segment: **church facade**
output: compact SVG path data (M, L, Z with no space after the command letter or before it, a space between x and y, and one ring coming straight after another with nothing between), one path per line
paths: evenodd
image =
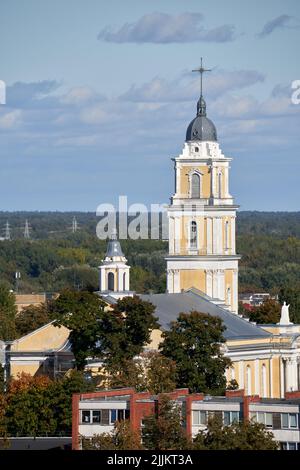
M166 258L167 278L166 294L139 295L142 299L152 302L155 306L161 329L153 332L151 344L147 347L157 349L161 339L161 331L168 329L172 321L176 320L180 312L189 312L193 310L218 316L222 319L226 329L224 334L226 341L223 350L224 355L231 359L232 365L226 372L227 381L236 380L239 386L248 395L257 395L268 398L283 398L286 392L291 392L300 389L300 325L294 325L290 323L285 309L280 325L256 325L238 315L238 264L240 257L236 252L236 211L238 207L230 193L229 186L230 158L224 155L217 140L217 131L215 126L206 114L206 104L202 94L202 75L205 70L201 65L199 71L201 75L201 89L196 116L188 126L184 146L181 154L173 159L175 174L175 190L168 208L169 234L169 252ZM129 293L129 270L128 275L127 293L117 292L117 288L107 291L110 273L114 273L115 279L120 279L120 274L115 270L114 259L109 257L111 240L110 239L106 259L100 267L101 279L99 293L108 303L113 304L119 298ZM122 252L119 242L115 239L117 253Z

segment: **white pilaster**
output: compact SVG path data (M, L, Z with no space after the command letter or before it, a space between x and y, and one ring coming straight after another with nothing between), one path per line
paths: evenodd
M175 271L174 269L174 293L179 293L181 291L180 286L180 271L176 269Z
M206 292L208 296L212 297L213 295L213 274L211 270L206 270Z
M209 217L205 220L207 220L207 254L212 254L212 218Z
M239 387L240 389L244 389L245 385L244 380L244 361L240 360L242 361L239 361Z
M255 387L254 392L256 395L260 395L260 382L259 365L259 361L257 358L255 361Z
M232 255L236 253L236 249L235 244L236 244L235 237L235 229L236 219L235 217L231 217L231 250L230 250Z
M173 270L169 269L167 271L167 291L168 293L172 293L174 292L173 279Z
M180 252L180 243L181 235L180 230L181 226L181 222L179 217L175 217L175 231L174 229L175 235L175 254L179 254Z
M232 310L234 313L238 313L238 270L236 269L234 270L233 271L233 301Z

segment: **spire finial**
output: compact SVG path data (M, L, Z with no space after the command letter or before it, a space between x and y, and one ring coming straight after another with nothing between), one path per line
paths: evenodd
M211 71L213 69L205 69L203 66L203 59L201 56L201 64L199 68L192 70L194 72L199 72L200 74L200 99L202 96L202 83L203 73Z
M213 69L207 69L203 67L203 59L201 56L201 64L199 68L198 68L191 71L200 73L200 99L198 100L197 107L197 115L207 116L206 115L206 105L205 101L203 97L203 74L212 70Z
M111 232L110 239L111 240L116 240L118 239L117 230L116 228L113 228Z

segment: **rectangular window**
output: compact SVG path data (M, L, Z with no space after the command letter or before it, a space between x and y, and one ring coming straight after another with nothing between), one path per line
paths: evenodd
M229 426L231 424L230 413L229 411L225 411L223 417L223 422L224 426Z
M267 428L272 428L273 426L273 420L272 413L265 413L265 424Z
M294 412L293 414L289 414L289 427L292 428L297 428L297 416Z
M288 445L288 450L297 450L297 443L295 442L289 442Z
M117 411L116 409L112 409L111 411L110 409L110 422L111 424L115 423L115 422L117 419Z
M95 423L100 423L101 419L101 411L99 410L93 410L92 413L92 422Z
M90 410L82 410L82 423L90 423Z
M199 411L193 411L193 425L199 425L200 423L200 415Z
M258 412L257 415L257 419L258 423L265 424L265 417L263 412Z
M130 410L129 409L125 409L125 419L129 419L130 417Z
M288 414L286 413L282 413L281 416L281 422L282 428L288 428L289 426Z
M101 412L101 425L109 425L109 417L110 413L108 412L111 410L107 409L102 409Z
M206 411L200 411L200 424L202 425L206 425L207 423L207 415Z
M250 412L250 420L257 421L257 416L256 412Z
M239 420L239 413L238 411L235 411L231 412L231 423L236 422L240 421Z

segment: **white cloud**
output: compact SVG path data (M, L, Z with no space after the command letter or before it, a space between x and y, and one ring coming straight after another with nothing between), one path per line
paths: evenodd
M166 13L154 12L143 16L134 23L126 23L117 30L112 31L110 27L105 28L99 32L98 39L108 42L121 43L155 43L159 44L197 42L201 41L206 42L220 42L218 43L233 41L236 37L235 29L234 25L226 24L209 29L206 29L203 25L204 16L200 13L193 13L187 12L172 16Z
M8 112L1 116L0 117L0 128L5 129L12 129L18 127L21 122L22 112L19 110L14 110L9 112Z

